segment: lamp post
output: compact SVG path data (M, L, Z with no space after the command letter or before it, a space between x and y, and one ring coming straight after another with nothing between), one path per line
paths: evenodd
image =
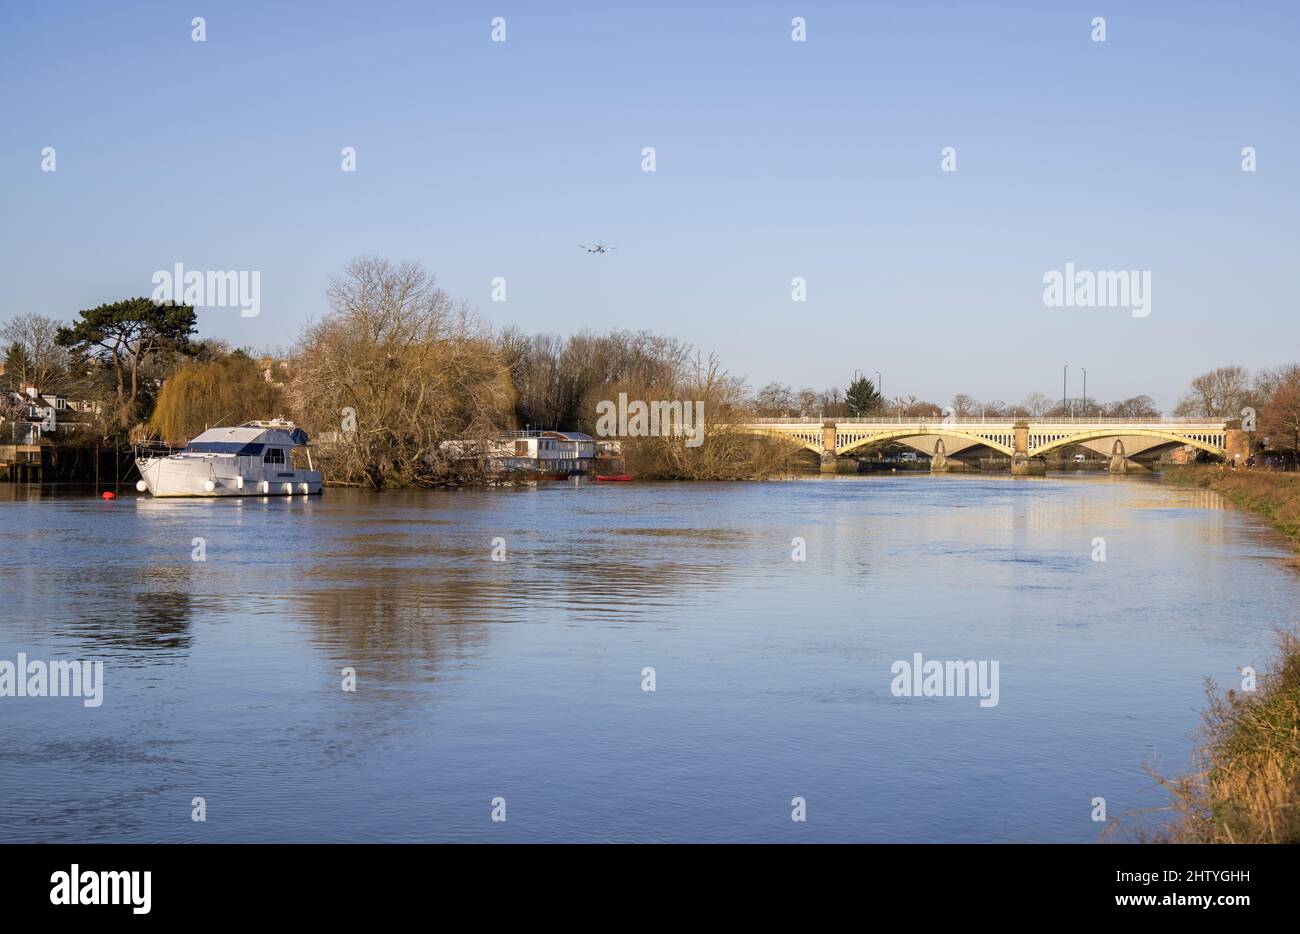
M880 371L875 371L877 378L876 388L883 400L883 381L881 376Z
M1086 411L1087 404L1086 381L1086 368L1082 368L1083 378L1083 387L1082 400L1081 404L1084 408L1084 414L1087 415L1087 409Z
M1063 385L1062 408L1063 418L1066 412L1067 402L1067 385L1068 365L1065 365L1063 372Z

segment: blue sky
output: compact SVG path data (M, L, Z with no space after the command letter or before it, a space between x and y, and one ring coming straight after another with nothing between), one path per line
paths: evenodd
M883 373L885 390L945 402L956 393L1014 402L1033 391L1060 394L1062 365L1088 371L1089 394L1106 400L1145 393L1170 408L1192 375L1221 364L1270 365L1300 358L1296 270L1300 3L988 3L666 2L662 3L7 3L0 12L0 98L3 102L0 318L28 310L70 319L78 309L150 291L153 271L172 268L261 270L262 314L203 309L201 333L260 348L291 345L306 322L323 314L326 279L359 253L420 261L493 323L559 333L616 327L667 332L718 354L751 384L845 385L855 369ZM1044 307L1042 275L1070 262L1081 268L1151 270L1152 315L1138 319L1121 309ZM358 172L340 171L342 147L357 148ZM492 16L506 17L507 42L490 42ZM791 302L791 277L807 279L808 302ZM1107 17L1107 42L1090 41L1092 17ZM807 19L807 42L790 41L791 17ZM957 172L940 172L942 147L956 147ZM598 239L619 249L597 257L576 248ZM205 16L208 41L192 43L190 19ZM1241 172L1242 147L1257 149L1258 172ZM641 172L641 147L655 147L657 171ZM508 301L490 301L494 276L506 277ZM56 147L57 172L40 171L44 146Z

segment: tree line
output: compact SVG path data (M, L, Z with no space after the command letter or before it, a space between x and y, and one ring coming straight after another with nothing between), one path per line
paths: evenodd
M320 455L331 481L378 486L428 485L474 479L444 441L493 438L517 429L561 429L595 433L597 403L625 392L634 400L705 400L708 418L704 445L689 449L673 438L637 439L623 443L629 468L645 476L736 479L780 472L798 452L780 439L756 437L733 427L751 417L941 416L948 407L958 416L1023 417L1083 416L1152 417L1160 414L1148 395L1106 403L1088 398L1063 401L1036 392L1015 405L958 394L945 406L910 395L887 398L865 376L823 391L771 382L753 391L720 363L675 338L644 331L583 332L565 337L490 326L469 307L448 295L422 265L361 256L332 278L326 290L327 309L287 353L263 353L196 336L196 313L190 306L133 298L81 311L70 324L36 314L18 315L0 328L4 359L3 388L16 392L23 386L92 403L79 417L80 439L118 445L152 437L179 443L213 426L284 415L324 442ZM1174 414L1232 418L1257 412L1259 433L1293 458L1300 447L1300 364L1250 371L1238 366L1223 367L1194 378ZM6 394L0 422L17 418L12 396Z
M857 417L906 418L942 416L948 408L959 417L976 416L1030 418L1055 417L1110 417L1155 418L1161 414L1150 396L1145 395L1104 403L1092 398L1078 398L1064 401L1034 392L1019 403L1009 404L999 400L981 401L967 394L957 394L945 405L921 399L914 394L884 398L870 380L859 376L846 391L836 387L821 391L808 388L796 390L785 384L774 382L761 387L753 397L754 412L761 417Z

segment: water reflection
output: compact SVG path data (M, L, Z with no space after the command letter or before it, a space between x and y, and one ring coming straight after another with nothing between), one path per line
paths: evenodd
M1223 678L1263 656L1272 629L1300 600L1296 578L1258 556L1288 553L1266 524L1206 491L1171 489L1150 480L899 476L802 480L768 484L681 484L384 494L332 489L323 498L177 502L59 497L2 504L0 657L106 656L109 700L94 716L74 705L0 702L8 739L0 773L0 835L52 839L352 840L483 839L482 789L521 802L505 839L771 840L787 830L790 787L817 800L821 817L806 836L824 840L1093 840L1097 832L1078 803L1099 792L1118 810L1152 793L1144 762L1174 773L1187 762L1205 675ZM889 694L889 663L917 651L934 658L1000 658L1004 680L1000 707L911 702ZM226 818L198 831L168 815L197 788L211 789ZM342 668L357 669L358 691L340 690ZM658 692L640 689L645 666L658 670ZM1107 539L1107 562L1091 559L1093 538ZM494 539L505 540L505 561L492 561ZM192 559L194 539L203 539L206 561ZM794 539L804 539L804 561L792 560Z

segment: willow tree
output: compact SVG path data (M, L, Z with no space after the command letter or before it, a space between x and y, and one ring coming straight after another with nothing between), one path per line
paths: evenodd
M186 440L211 427L241 423L245 421L275 417L281 414L284 402L280 389L268 382L256 362L243 351L238 350L215 360L183 362L164 384L148 426L161 437L170 441Z

